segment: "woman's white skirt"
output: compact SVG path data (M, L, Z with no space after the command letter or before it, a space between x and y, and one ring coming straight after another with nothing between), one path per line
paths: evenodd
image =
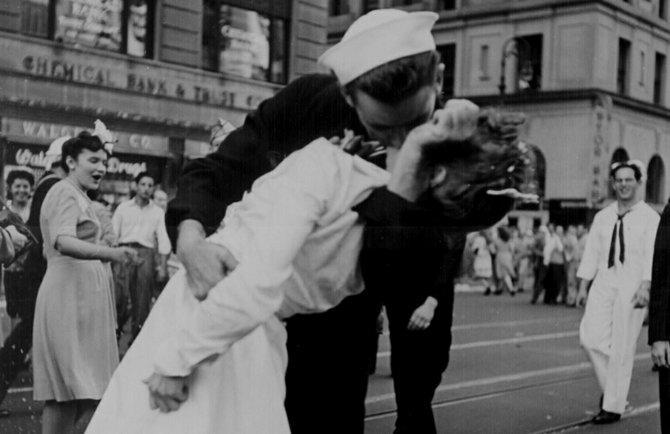
M86 432L92 434L219 434L281 434L290 432L284 407L285 387L284 378L287 361L285 328L275 316L238 341L219 357L200 364L190 376L188 398L177 411L168 413L150 409L148 387L142 382L153 373L152 356L159 345L177 332L180 323L185 320L199 302L189 293L184 270L180 270L170 281L155 304L141 331L119 365Z

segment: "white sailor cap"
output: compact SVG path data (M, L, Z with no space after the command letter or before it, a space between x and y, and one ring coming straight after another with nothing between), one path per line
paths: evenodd
M72 137L70 136L62 136L52 141L48 149L47 150L45 155L59 160L62 153L62 148L64 143Z
M395 9L380 9L371 11L357 19L345 33L341 41L322 54L319 59L319 63L331 69L335 73L341 85L345 85L367 72L379 66L398 59L420 53L435 50L436 46L431 30L439 15L433 12L408 12Z

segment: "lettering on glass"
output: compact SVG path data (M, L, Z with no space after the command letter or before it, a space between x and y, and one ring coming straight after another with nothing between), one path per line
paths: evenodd
M90 47L116 51L120 51L121 45L121 21L123 5L123 0L56 0L56 18L55 39L71 45Z

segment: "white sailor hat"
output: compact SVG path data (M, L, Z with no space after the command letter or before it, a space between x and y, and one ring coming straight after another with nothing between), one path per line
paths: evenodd
M45 155L59 160L62 153L62 148L64 143L72 137L70 136L62 136L52 141L48 149L47 150Z
M319 59L319 63L331 69L335 73L341 85L345 85L367 72L379 66L398 59L420 53L435 50L436 45L431 30L439 15L433 12L408 12L395 9L380 9L371 11L357 19L345 33L341 41L322 54Z

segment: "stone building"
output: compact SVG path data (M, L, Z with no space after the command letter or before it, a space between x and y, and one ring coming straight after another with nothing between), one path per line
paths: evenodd
M670 50L669 0L433 0L413 1L391 0L331 0L329 4L329 42L337 40L354 18L374 8L393 7L414 10L435 10L440 16L434 34L445 65L445 95L469 98L482 105L503 105L507 109L524 111L528 117L523 138L536 149L536 188L544 198L539 210L517 211L512 218L528 221L547 220L547 211L552 220L563 224L588 221L591 215L613 198L608 183L608 168L613 161L639 159L648 167L648 179L644 193L647 201L661 209L670 194L670 180L665 173L665 163L670 161L670 89L667 69Z
M157 175L165 188L172 191L176 176L184 160L203 155L209 151L209 129L220 118L240 126L246 114L296 76L315 71L317 58L326 43L327 7L323 0L0 0L0 165L5 175L16 168L27 168L39 174L44 170L46 145L56 137L75 134L83 129L92 129L94 120L101 119L118 137L119 141L110 160L109 173L102 188L105 197L114 203L129 196L132 175L148 169Z

